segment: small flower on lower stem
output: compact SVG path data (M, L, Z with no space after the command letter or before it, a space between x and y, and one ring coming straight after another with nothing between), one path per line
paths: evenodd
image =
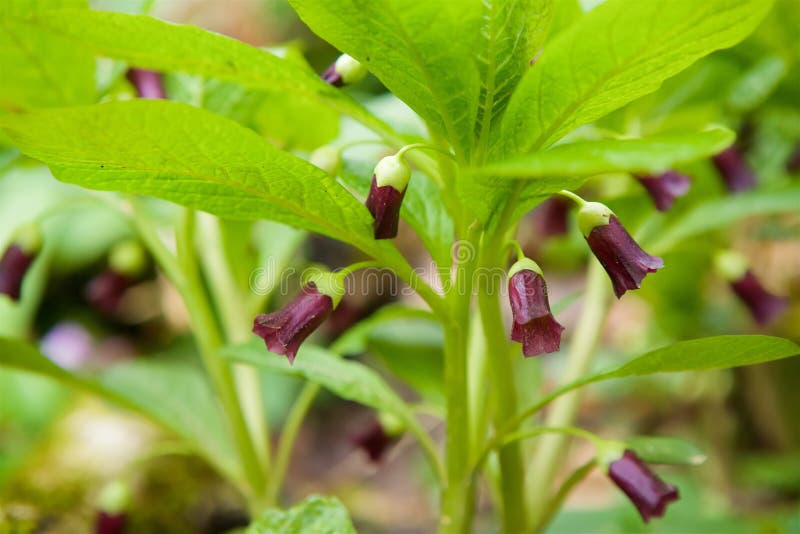
M254 320L253 332L263 339L268 350L277 354L285 355L291 364L293 363L300 345L312 333L328 318L343 296L343 288L334 273L322 273L315 279L306 284L299 295L282 309L272 313L258 315Z
M729 192L734 193L754 188L756 184L755 175L742 154L736 147L732 146L713 157L713 162L721 176Z
M120 481L114 481L106 486L102 491L99 498L97 515L95 521L95 534L121 534L126 531L127 515L127 510L130 500L130 489L126 484Z
M15 301L19 301L23 282L26 274L41 249L42 236L37 225L31 224L20 229L11 245L7 248L0 261L0 294L4 294Z
M523 354L527 357L536 356L543 353L550 353L558 351L560 347L561 335L564 329L554 318L550 310L547 289L541 270L535 262L527 258L523 258L514 264L509 271L509 298L512 310L513 320L511 339L523 344Z
M738 297L747 307L754 320L760 325L767 325L779 317L789 307L789 300L769 292L750 269L746 259L738 253L731 251L726 251L716 255L715 264L718 272L729 282L731 287Z
M130 68L126 73L126 77L131 84L135 87L139 98L150 99L166 99L167 97L164 87L162 75L158 72L150 70L134 68Z
M558 196L548 198L533 210L533 224L539 237L545 238L565 235L568 231L568 213L571 205L569 201Z
M640 288L641 282L648 273L652 273L663 267L663 261L660 257L652 256L643 251L607 206L596 202L586 202L581 208L578 215L578 224L593 253L600 262L611 279L615 294L619 299L626 291Z
M321 77L326 82L336 87L340 87L357 83L363 79L367 74L367 70L365 66L357 60L347 54L342 54L325 70Z
M655 175L637 175L636 178L645 188L651 197L656 207L660 211L666 211L670 209L677 198L686 194L689 190L691 186L691 180L686 176L670 169L669 171Z
M679 499L679 493L676 487L664 482L643 462L638 457L632 450L625 450L622 457L608 464L608 474L611 479L628 497L636 507L645 523L654 517L662 517L668 504Z
M85 289L86 300L97 310L106 315L111 315L117 312L125 292L131 287L147 268L148 259L142 246L135 239L116 244L109 253L109 265L104 271L90 280Z
M405 427L397 418L385 413L381 413L378 418L374 419L366 428L352 438L353 445L363 450L371 462L376 464L380 463L388 449L397 442L404 431Z
M392 155L382 158L376 165L370 189L365 205L374 218L374 239L391 239L397 235L402 203L411 174L411 169L404 160L396 155Z

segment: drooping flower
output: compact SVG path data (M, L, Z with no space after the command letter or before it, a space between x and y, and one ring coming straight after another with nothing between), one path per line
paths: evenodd
M126 74L127 79L136 89L138 96L145 99L165 99L167 98L161 73L150 70L134 68L130 68Z
M21 228L13 242L6 250L0 260L0 294L4 294L15 301L19 301L22 285L26 274L41 248L41 234L37 226L32 224Z
M637 175L636 178L645 188L651 197L656 207L660 211L666 211L670 209L677 198L686 194L689 190L691 186L691 180L687 176L672 170L656 175Z
M554 318L550 310L547 289L541 270L537 264L528 258L524 258L513 265L509 272L509 298L512 310L513 320L511 339L523 344L523 354L527 357L536 356L543 353L549 353L559 351L561 336L564 329Z
M754 188L756 184L755 176L752 170L740 152L736 147L732 146L713 157L713 162L721 176L729 192L733 193L743 191Z
M265 342L267 349L277 354L285 355L291 364L293 363L300 345L312 333L329 317L332 311L339 303L343 293L343 289L336 285L331 272L326 276L322 276L306 284L299 295L282 309L272 313L258 315L254 320L253 332L262 338Z
M125 293L136 281L146 269L148 260L143 248L136 240L128 240L117 244L113 247L109 255L109 266L102 272L90 280L85 289L85 299L98 311L106 315L113 315L117 311Z
M767 325L783 313L788 307L789 303L788 299L774 295L765 288L749 267L747 259L737 252L730 250L719 252L714 258L715 268L722 277L727 280L733 290L739 298L747 307L754 320L761 325Z
M363 450L371 462L376 464L381 462L389 448L397 442L405 430L405 425L396 417L386 412L382 412L373 420L359 433L352 438L353 445Z
M401 206L411 174L411 169L404 160L396 155L392 155L382 158L376 165L367 199L365 205L374 218L374 239L390 239L397 236Z
M325 70L321 77L326 82L336 87L340 87L357 83L363 79L367 74L367 70L365 66L357 60L347 54L342 54Z
M130 490L126 484L121 481L117 480L104 487L99 497L98 508L95 521L95 534L121 534L125 532L127 521L127 510L129 506L130 498Z
M586 202L581 208L578 215L578 224L593 253L602 265L611 279L615 294L619 299L628 290L638 289L646 275L654 272L663 267L663 261L660 257L652 256L643 251L618 220L611 210L603 204L595 202Z
M533 210L533 223L538 236L545 238L558 236L567 234L568 228L568 214L571 203L566 199L559 196L553 196L543 202Z
M792 173L800 173L800 146L798 146L790 157L786 163L786 168L787 172Z
M643 520L647 522L654 517L662 517L668 504L679 499L679 493L676 487L664 482L654 473L648 467L632 450L625 450L621 458L610 463L608 470L608 474L611 479L628 497L638 510Z

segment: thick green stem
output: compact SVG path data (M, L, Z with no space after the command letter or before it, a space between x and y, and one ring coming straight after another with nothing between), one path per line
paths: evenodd
M507 334L502 318L499 301L501 278L494 274L500 270L487 269L482 278L478 293L479 309L486 341L486 352L495 402L494 421L495 428L501 428L517 414L517 399L513 367ZM500 449L498 454L500 467L502 495L502 516L503 532L512 533L528 532L524 492L524 466L522 452L519 442L513 442Z
M566 373L561 383L569 383L586 374L591 368L597 344L607 312L608 284L605 273L599 262L591 258L587 278L587 286L582 312L570 348ZM565 435L544 436L537 448L528 473L529 502L534 524L541 525L547 506L551 499L551 490L556 472L567 449L570 438ZM580 398L580 391L574 391L562 396L552 404L545 423L549 427L566 427L572 424L576 416Z

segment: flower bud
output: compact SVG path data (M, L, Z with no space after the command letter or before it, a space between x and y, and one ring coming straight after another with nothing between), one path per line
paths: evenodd
M388 239L396 237L399 225L400 211L407 186L411 176L411 170L407 163L400 157L393 155L382 158L376 165L369 193L365 204L375 220L374 227L374 239Z
M559 351L561 336L564 329L554 318L550 310L547 289L541 270L537 264L528 258L524 258L513 265L509 272L509 298L512 310L513 320L511 339L523 344L523 354L527 357Z
M311 155L309 161L313 164L332 176L338 176L342 166L342 160L340 150L335 147L329 145L325 145L316 149Z
M645 276L663 267L663 260L659 257L652 256L644 252L621 224L611 210L605 205L595 202L587 202L581 208L578 215L578 224L593 253L602 265L611 279L615 294L619 299L628 290L638 289Z
M713 157L713 162L721 176L729 192L734 193L754 188L756 184L755 176L752 170L738 149L732 146Z
M294 360L298 350L303 341L321 325L340 301L343 291L334 288L335 284L329 281L334 277L319 276L316 281L311 281L303 287L300 294L283 308L273 313L257 315L254 322L253 332L264 339L267 349L272 352L286 356L291 364Z
M90 280L85 289L86 300L97 310L103 314L108 315L115 314L125 293L145 271L147 267L147 258L146 253L142 246L136 240L128 240L117 244L112 249L109 255L109 267L101 273Z
M19 301L23 281L28 270L41 249L42 237L38 225L30 224L19 229L13 242L6 250L0 261L0 293L6 295L14 301Z
M729 282L732 289L738 297L747 307L754 320L760 325L764 326L774 321L788 308L789 300L775 295L768 291L750 269L746 259L742 256L732 251L725 251L715 256L715 266L718 273Z
M689 190L691 186L691 181L687 176L671 170L664 173L656 175L642 175L636 176L637 180L645 187L652 199L656 207L660 211L666 211L670 209L677 198L685 195Z
M99 498L97 515L95 525L95 534L121 534L125 531L127 519L126 514L130 501L130 489L126 484L120 481L114 481L103 488Z
M341 54L325 71L322 75L322 79L326 82L336 87L340 87L357 83L363 79L367 73L366 67L348 54Z
M638 510L643 520L647 522L654 517L662 517L668 504L675 501L679 498L678 489L674 486L665 483L642 462L632 450L625 450L622 457L610 463L608 467L608 474L611 479L628 497Z
M130 68L126 74L126 78L135 88L139 97L146 99L166 99L167 97L164 88L162 75L156 71L134 68Z

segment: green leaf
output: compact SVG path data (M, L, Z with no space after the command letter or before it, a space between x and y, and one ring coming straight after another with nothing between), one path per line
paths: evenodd
M3 80L0 84L0 108L22 109L71 105L92 103L95 95L94 78L95 63L93 58L87 51L60 37L38 31L19 21L18 17L24 17L55 9L87 7L86 0L5 0L0 11L0 70L3 74Z
M572 28L558 36L547 48L533 68L524 76L512 97L502 123L502 134L506 139L506 152L526 152L547 147L575 128L593 121L634 100L657 89L664 80L678 73L700 58L716 50L734 45L750 33L770 9L772 2L768 0L708 0L701 2L693 0L609 0L583 16Z
M106 398L122 406L142 413L179 435L195 446L205 456L207 460L229 476L236 477L239 471L234 463L235 456L219 409L209 386L201 370L188 359L168 353L141 358L113 365L91 376L76 376L59 367L28 344L18 340L0 338L0 366L29 372L48 377Z
M728 106L736 113L741 114L752 110L762 104L777 87L786 74L787 68L785 59L776 55L762 58L742 75L733 85L727 99Z
M306 24L321 37L360 61L396 95L425 119L436 133L450 141L459 159L466 160L472 147L480 90L479 71L475 54L481 34L483 4L480 0L430 0L423 2L404 0L376 0L367 2L359 0L290 0L291 4Z
M690 133L672 133L637 139L608 139L593 141L582 141L556 146L550 149L492 164L475 170L476 174L514 178L538 178L557 179L564 176L582 176L619 171L640 172L663 172L678 164L713 155L721 151L734 141L736 135L726 128L714 128L704 132Z
M44 111L0 118L0 124L23 152L48 164L58 179L93 189L110 190L155 196L235 220L266 218L321 233L357 246L371 254L388 246L373 240L370 214L353 196L320 169L267 143L253 132L227 119L187 105L165 101L134 100L127 102L115 102L88 107Z
M800 187L795 186L779 190L766 192L755 191L742 193L702 203L681 216L677 220L656 236L646 248L660 254L667 252L687 239L711 231L728 227L735 222L753 216L796 212L800 203Z
M478 61L481 83L478 120L475 133L478 138L479 150L488 149L489 135L493 126L505 108L509 98L519 80L529 67L530 62L542 48L553 16L554 8L552 0L484 0L483 23L481 29L482 40L479 44Z
M301 348L292 366L285 357L267 351L259 338L247 344L224 349L222 353L226 358L292 376L301 377L321 385L343 399L354 401L377 410L388 412L398 417L406 423L417 424L414 417L402 400L376 372L359 362L344 359L318 346L306 345Z
M312 495L299 504L285 511L275 509L266 511L247 528L246 534L357 534L349 518L346 510L339 500L334 497L325 497Z
M280 58L269 52L230 38L191 26L169 24L147 16L95 11L64 10L38 14L18 20L18 24L25 24L29 33L58 37L61 42L79 44L98 55L123 60L135 66L162 71L176 71L216 78L256 89L290 92L321 101L340 112L352 117L377 132L391 134L392 130L345 93L321 81L315 73L298 65L295 61Z
M637 436L627 440L628 447L632 450L643 460L648 463L686 465L700 465L707 459L706 455L695 444L679 438L656 436Z

